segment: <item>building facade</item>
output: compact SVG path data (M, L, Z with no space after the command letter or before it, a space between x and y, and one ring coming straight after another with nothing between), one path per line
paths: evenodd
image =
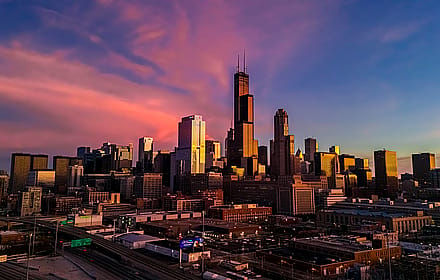
M257 172L258 164L258 141L254 139L254 96L249 93L249 75L246 71L246 64L242 71L238 65L237 71L234 75L234 95L233 99L234 103L234 127L229 130L226 142L227 157L229 166L234 166L244 168L247 175L253 175Z
M392 151L383 150L379 150L374 152L375 177L376 181L376 189L379 194L390 197L395 197L398 190L398 180L397 157L396 152Z
M418 181L421 184L425 184L430 181L430 170L435 169L436 165L435 164L435 154L429 153L421 153L419 154L412 154L412 160L413 176L414 180Z
M280 176L291 176L295 174L295 158L294 135L289 135L288 116L287 112L282 109L278 109L274 117L274 138L275 139L271 140L270 146L271 154L270 159L271 173L272 177L277 178Z
M138 157L139 167L146 173L153 172L153 138L151 137L140 137L139 140L138 153Z

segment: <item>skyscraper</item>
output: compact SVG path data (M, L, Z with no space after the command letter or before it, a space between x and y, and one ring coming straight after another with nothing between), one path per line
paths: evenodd
M335 153L339 155L340 153L340 146L336 145L333 146L332 145L329 149L330 154L331 153Z
M76 157L62 156L54 156L53 159L53 169L55 172L55 186L58 187L62 187L57 189L63 193L68 189L64 188L67 187L68 183L69 166L80 165L82 165L82 159Z
M48 155L43 155L40 154L36 155L31 155L31 163L30 170L44 170L48 168Z
M138 161L140 165L141 168L143 168L143 172L147 173L153 171L153 138L149 137L141 137L140 139L139 137L138 156Z
M7 197L9 184L9 177L7 171L3 170L0 170L0 203L3 204L5 198Z
M313 162L314 158L314 153L318 151L318 144L316 139L312 138L309 138L305 139L305 151L304 158L306 161Z
M258 163L264 165L267 169L268 163L268 147L266 146L259 146L258 149Z
M205 143L205 152L206 150L205 157L205 168L207 169L217 165L218 162L223 163L219 161L221 157L221 149L220 142L215 140L206 140Z
M314 152L314 165L315 175L322 176L326 176L328 181L328 188L336 188L337 185L336 180L339 164L338 156L336 153L322 152Z
M13 153L11 159L11 171L9 193L16 193L24 189L27 183L28 178L30 170L42 170L47 169L48 165L48 155L35 155L19 153Z
M435 167L435 154L429 153L422 153L418 154L412 154L412 162L413 174L414 180L415 180L422 184L429 181L430 179L430 170L434 169Z
M246 72L246 64L242 72L239 66L237 66L237 71L234 75L234 128L228 132L228 137L226 141L227 145L227 151L228 165L245 168L247 175L253 175L256 173L258 166L258 141L254 139L254 99L253 95L249 94L249 76Z
M271 142L270 148L271 152L270 160L271 164L271 175L276 178L280 176L291 176L295 174L295 159L294 136L289 134L288 117L287 112L283 109L278 109L274 117L274 138Z
M160 199L162 196L162 174L156 173L144 173L143 175L137 176L135 178L133 190L134 195L138 198L156 199Z
M396 152L392 151L383 150L374 151L374 159L375 171L376 187L379 194L390 197L395 197L398 189L398 180L397 159Z
M205 171L205 121L202 120L202 116L198 115L192 115L183 118L179 124L178 129L178 146L176 152L177 171L177 175L204 173Z

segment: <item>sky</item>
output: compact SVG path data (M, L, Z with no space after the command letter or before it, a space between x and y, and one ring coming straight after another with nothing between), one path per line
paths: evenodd
M278 108L284 108L289 114L290 132L295 135L297 148L303 148L305 137L317 137L320 150L326 152L331 145L340 145L341 152L369 158L372 166L373 150L385 148L397 152L400 173L411 172L410 153L427 152L440 153L439 105L440 35L440 1L346 1L332 0L306 1L276 0L205 1L89 0L66 1L50 0L0 0L0 169L9 169L11 152L45 153L51 155L75 155L77 146L100 147L103 142L122 144L136 143L139 137L150 136L155 138L155 149L172 149L177 143L177 125L182 116L201 114L205 120L208 137L223 142L232 118L232 80L239 54L245 49L251 92L255 97L255 133L260 145L267 145L273 134L273 116Z

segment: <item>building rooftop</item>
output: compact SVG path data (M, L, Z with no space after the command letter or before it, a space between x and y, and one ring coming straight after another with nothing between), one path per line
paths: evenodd
M377 217L394 218L399 218L410 217L415 216L409 213L391 213L383 211L375 211L356 209L331 209L327 210L324 210L324 212L334 213L343 214L353 215L371 217Z
M123 240L129 242L138 242L143 241L150 242L164 240L162 239L154 236L148 235L131 233L127 233L118 237L118 239Z

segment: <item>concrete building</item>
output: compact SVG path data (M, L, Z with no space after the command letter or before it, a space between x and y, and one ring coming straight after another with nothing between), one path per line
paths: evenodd
M130 249L138 249L145 248L146 244L152 242L164 240L163 238L160 238L153 236L141 234L128 233L126 234L120 235L116 238L116 242Z
M27 187L26 191L22 191L19 198L19 202L20 216L28 216L36 214L41 212L42 189L41 187L40 187Z
M84 174L84 167L81 165L74 165L68 167L68 187L80 187L81 185L81 178Z
M82 205L82 198L73 196L55 196L50 199L49 204L50 202L49 210L51 214L59 215L66 214L71 214L73 210L77 209L78 210Z
M315 214L315 189L311 185L306 182L303 183L300 176L295 176L294 183L278 186L277 191L277 201L276 205L278 214L298 215L309 214Z
M227 221L242 222L254 221L253 222L268 220L268 216L272 215L272 208L259 206L255 204L231 204L233 205L228 205L214 206L209 209L208 213L211 218L219 219Z
M387 230L395 231L402 233L416 232L421 230L424 226L432 223L432 216L425 216L421 210L415 214L405 213L392 213L380 211L375 211L351 209L329 209L318 212L317 216L317 220L320 224L329 226L334 225L358 225L366 221L372 221L384 226Z

